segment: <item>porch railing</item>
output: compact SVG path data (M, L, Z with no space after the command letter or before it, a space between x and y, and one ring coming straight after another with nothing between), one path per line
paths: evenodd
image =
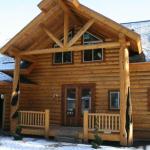
M100 132L105 133L105 134L118 133L120 132L120 114L116 114L100 113L88 113L86 110L84 113L84 126L83 124L84 130L83 128L84 132L84 140L86 141L88 138L88 133L90 132L98 130L96 131Z
M49 123L50 117L49 118L50 114L49 110L46 110L42 112L40 111L19 111L19 116L18 120L19 126L27 128L41 128L45 130L45 137L48 137L49 131L49 127L50 121Z

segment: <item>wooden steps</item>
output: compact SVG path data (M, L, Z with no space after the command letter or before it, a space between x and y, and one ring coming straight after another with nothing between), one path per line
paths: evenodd
M58 138L56 137L60 138L58 137L70 138L79 139L83 129L81 128L83 127L68 127L58 126L52 125L54 126L50 126L49 133L49 137L54 137ZM44 129L38 128L27 128L23 127L22 130L22 134L31 135L35 135L44 136L45 134Z
M82 143L82 140L78 138L73 137L61 136L55 136L55 140L59 142L73 143Z
M78 127L62 127L58 128L55 136L54 136L56 141L61 142L76 143L82 143L82 141L79 136L80 132L82 132L82 128Z

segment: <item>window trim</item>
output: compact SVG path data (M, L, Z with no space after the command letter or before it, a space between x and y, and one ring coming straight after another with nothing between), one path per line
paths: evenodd
M92 50L92 60L90 61L85 61L84 58L84 52L87 50L83 50L82 53L82 61L83 63L94 62L100 62L104 61L104 49L102 48L100 48L102 51L102 59L100 60L94 60L94 50L97 50L99 48L96 49L90 49L88 50ZM96 36L89 32L84 32L87 33L96 38L97 39L99 40L97 41L93 41L85 42L84 39L84 34L82 37L82 43L83 45L88 44L93 44L102 43L104 40L103 39Z
M74 54L72 51L68 51L69 52L71 52L71 62L66 63L68 62L64 62L64 53L67 52L66 50L65 52L61 52L62 54L62 62L60 63L55 63L55 54L58 52L54 53L53 54L53 59L52 57L53 61L53 65L67 65L75 63L73 62ZM60 53L60 52L59 51L59 53Z
M119 111L120 109L120 91L118 90L109 90L108 94L109 104L109 110L113 110L116 111L114 110ZM111 97L111 93L117 93L119 98L118 103L118 108L113 108L111 105L111 100L112 102Z
M94 50L98 50L97 49L90 49L89 52L91 50L92 52L92 60L90 61L85 61L84 58L84 52L87 50L83 50L82 55L82 61L83 63L94 62L102 62L104 59L103 55L104 57L103 49L101 49L102 51L102 59L100 60L94 60Z
M85 32L82 37L83 37L83 45L84 43L88 43L95 44L100 42L101 39L101 42L105 41L101 38L100 38L93 34L89 32ZM100 41L96 41L84 42L84 34L87 33L99 40Z

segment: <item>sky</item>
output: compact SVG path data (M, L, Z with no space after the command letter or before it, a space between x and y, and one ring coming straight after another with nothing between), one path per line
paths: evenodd
M16 34L27 24L36 16L41 12L37 6L37 4L42 0L1 0L0 3L0 47L2 46ZM150 4L150 0L79 0L80 2L81 3L110 18L119 23L131 22L136 21L146 20L150 20L150 10L149 8Z

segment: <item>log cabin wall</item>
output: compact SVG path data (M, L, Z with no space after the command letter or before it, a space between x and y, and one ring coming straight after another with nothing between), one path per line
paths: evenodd
M109 111L108 94L108 90L115 90L120 88L119 57L119 49L104 49L104 60L101 62L94 62L82 63L82 52L73 52L73 64L61 65L53 65L52 54L35 56L37 63L35 68L32 73L29 77L30 79L38 84L39 89L33 92L27 100L29 105L28 109L33 110L39 110L50 109L51 116L50 116L52 124L56 124L61 125L61 113L62 91L62 84L79 84L96 83L96 89L95 112L103 112L120 113L117 111ZM76 43L78 44L82 44L82 38ZM77 32L80 28L78 27L75 32Z
M0 86L0 94L3 94L4 96L4 107L6 107L2 109L4 109L4 130L9 130L10 128L10 106L11 92L12 92L11 89L11 85L6 85L8 84Z
M4 130L5 130L9 131L10 129L10 109L11 103L10 105L11 100L12 86L12 84L8 83L5 84L1 86L0 87L0 94L3 94L4 96L4 108L5 106L4 111ZM29 99L30 101L29 96L30 98L32 94L33 96L32 90L32 89L35 89L35 87L31 85L21 85L21 99L19 109L24 110L28 110L29 108L29 101L26 101ZM33 90L33 91L37 91L35 90Z
M131 88L131 93L133 109L133 114L134 132L134 137L137 139L150 139L150 108L149 104L150 100L148 93L148 91L150 87L150 63L139 63L135 64L130 64L130 70Z

